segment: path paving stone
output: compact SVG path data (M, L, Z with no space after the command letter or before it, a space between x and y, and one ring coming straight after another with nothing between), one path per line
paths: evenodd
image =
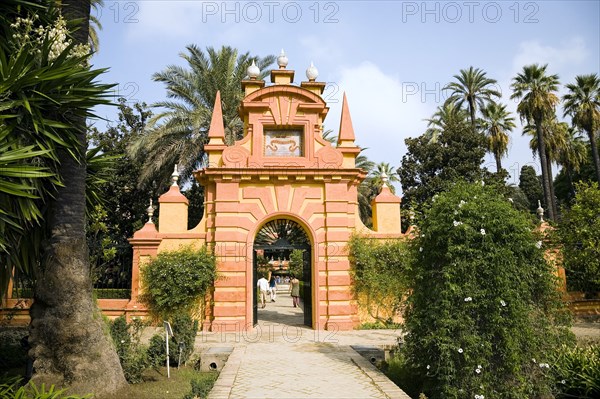
M304 327L302 309L293 308L289 295L280 293L275 303L268 303L266 309L259 309L259 325L255 333L249 334L234 332L228 334L212 333L203 333L196 342L196 350L201 352L207 347L227 344L235 347L210 394L208 399L310 399L314 398L349 399L410 399L407 395L398 388L380 371L349 346L356 344L372 344L390 345L397 341L398 332L371 334L367 331L340 332L316 331Z

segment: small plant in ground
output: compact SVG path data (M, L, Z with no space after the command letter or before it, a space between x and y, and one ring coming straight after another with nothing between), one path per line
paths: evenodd
M187 362L194 350L194 344L198 328L198 322L189 315L184 313L177 313L170 320L174 336L170 338L169 347L169 363L176 367L180 361L182 365ZM166 346L164 334L156 334L151 338L147 352L150 364L155 368L164 366L166 361ZM181 349L181 359L180 356L180 347Z
M203 399L207 397L213 386L218 374L213 373L211 374L205 374L198 378L193 379L190 381L191 387L191 392L185 395L183 399Z
M159 253L156 258L152 259L142 270L142 283L144 287L144 294L140 296L140 300L147 305L149 309L158 320L167 320L170 315L181 312L190 313L196 313L196 309L202 309L204 299L208 289L212 286L216 276L216 257L204 247L196 249L191 246L186 246L178 250Z
M544 245L525 214L514 209L511 203L492 188L478 184L457 183L451 190L437 196L425 214L419 236L411 242L412 264L408 270L411 293L405 315L405 343L400 350L411 375L417 375L422 388L415 390L433 398L547 398L553 395L553 379L550 362L562 343L572 342L568 315L561 300L554 268L544 260Z
M110 331L126 380L130 383L138 383L143 381L143 372L151 366L147 348L139 342L142 329L145 324L139 320L133 320L129 325L126 321L125 317L121 316L110 323Z
M91 394L83 396L71 395L67 395L65 389L56 389L54 384L47 388L43 383L40 387L31 382L25 385L21 385L22 381L20 377L14 377L4 380L0 380L0 398L5 399L87 399L92 398Z
M590 344L581 344L575 347L564 347L556 354L551 363L551 369L554 375L559 398L576 398L587 399L600 398L600 343L592 343Z

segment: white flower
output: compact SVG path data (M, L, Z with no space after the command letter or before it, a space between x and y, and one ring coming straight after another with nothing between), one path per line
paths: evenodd
M454 220L453 223L454 227L456 227L462 225L463 223L459 221Z
M422 252L423 250L423 249L421 246L419 249L419 252Z
M483 367L480 365L478 365L477 368L480 369Z
M562 379L564 380L561 380L561 384L566 384L566 380Z
M542 241L538 241L536 244L536 246L539 250L542 246Z
M484 230L483 227L480 231L481 234L484 235L486 234L485 228Z
M430 369L430 365L427 365L426 369L427 368L428 371Z
M532 358L533 363L536 363L536 359L534 358Z
M470 302L472 301L472 297L469 296L469 297L464 298L465 303L466 302Z
M121 343L125 343L125 340L121 340Z
M482 373L481 372L481 369L478 368L474 371L478 374Z
M462 348L459 348L458 351L458 353L463 353L464 352Z
M508 198L508 201L512 203L514 202L513 199L514 198Z
M458 213L458 211L456 210L452 213L455 215L459 214Z
M506 302L504 300L500 300L501 305L504 307L506 306Z
M461 200L458 206L460 207L458 208L463 208L461 207L467 203L463 200Z

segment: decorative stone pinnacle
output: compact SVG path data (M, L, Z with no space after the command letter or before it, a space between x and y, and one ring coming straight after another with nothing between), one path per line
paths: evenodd
M537 216L539 217L540 221L540 222L544 222L544 218L543 217L544 213L544 209L542 208L540 200L538 200L538 207L536 211L537 211Z
M172 186L176 186L179 184L177 183L180 175L178 172L178 165L176 164L175 163L173 175L172 173L171 177L172 181Z
M284 51L284 49L282 49L280 54L277 59L277 62L280 69L285 69L288 64L288 59Z
M309 80L309 81L314 82L318 76L318 69L315 67L313 62L311 61L310 67L306 70L306 75Z
M388 185L388 180L389 180L387 175L385 171L383 171L381 175L381 179L384 184L387 185Z
M260 70L257 65L256 65L254 60L252 60L252 64L247 68L247 73L250 79L252 80L256 80L260 74Z
M150 198L150 203L148 208L146 210L149 218L147 222L148 223L153 224L152 218L154 213L153 201Z

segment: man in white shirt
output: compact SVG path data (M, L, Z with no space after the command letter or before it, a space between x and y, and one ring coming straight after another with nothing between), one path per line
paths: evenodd
M263 276L258 280L257 285L260 291L260 296L261 308L265 308L266 306L266 299L267 293L269 286L267 279Z

